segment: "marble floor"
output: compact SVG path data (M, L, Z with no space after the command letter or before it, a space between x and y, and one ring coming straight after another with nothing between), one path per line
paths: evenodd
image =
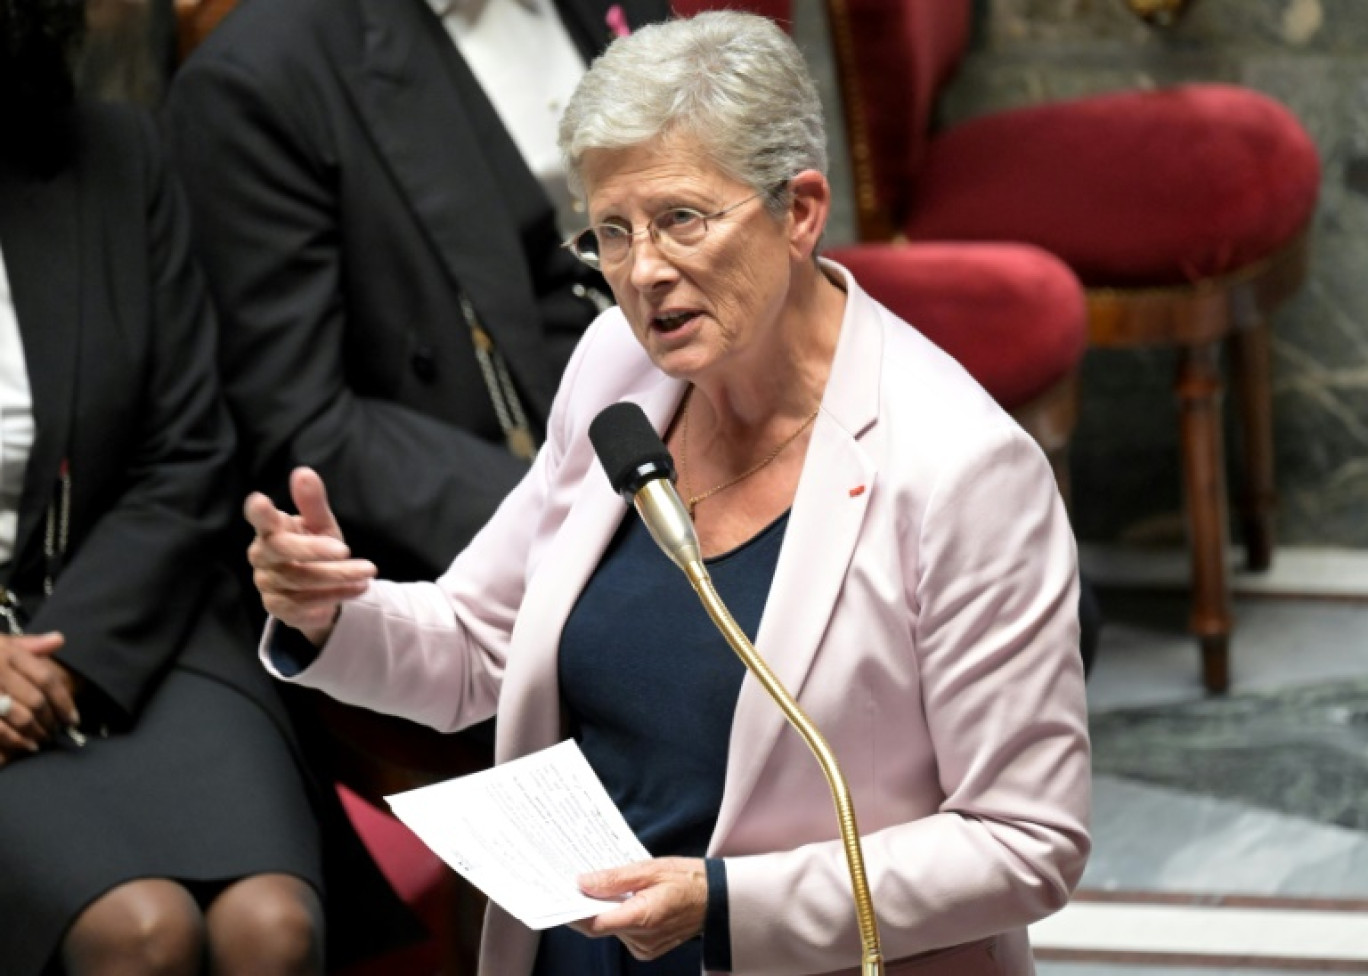
M1181 553L1086 549L1082 559L1097 585L1107 620L1089 690L1094 753L1094 852L1072 905L1032 928L1040 976L1187 976L1234 973L1268 976L1312 972L1368 973L1368 554L1330 550L1284 550L1270 575L1235 574L1237 628L1232 643L1232 689L1226 697L1209 698L1200 686L1196 645L1184 632L1187 602Z

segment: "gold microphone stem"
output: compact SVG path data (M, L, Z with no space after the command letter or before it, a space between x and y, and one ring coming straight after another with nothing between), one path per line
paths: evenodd
M801 736L816 758L827 780L835 806L846 859L850 875L863 951L861 976L883 976L884 970L876 919L868 885L860 839L848 786L834 754L820 732L774 674L725 607L701 561L689 559L683 568L708 613L729 644L781 710L788 721Z

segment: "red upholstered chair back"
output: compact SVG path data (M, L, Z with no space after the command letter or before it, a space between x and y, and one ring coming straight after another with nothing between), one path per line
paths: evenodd
M909 204L909 194L921 166L933 124L937 95L959 66L971 38L972 0L827 0L850 141L862 238L879 239L901 224Z
M888 237L907 212L909 191L919 170L932 126L937 94L958 68L969 43L973 0L827 0L829 22L840 73L845 114L855 166L862 239ZM739 9L767 16L787 26L792 17L792 0L674 0L673 9L680 16L721 8Z
M851 270L867 291L953 356L1040 441L1057 465L1063 487L1067 441L1073 426L1073 377L1085 344L1085 304L1079 281L1062 262L1041 250L1017 245L909 244L889 241L911 199L907 184L926 154L937 93L958 67L969 40L972 0L826 0L834 58L840 71L846 128L856 172L861 245L827 250L827 255ZM676 14L689 15L709 9L739 9L768 16L787 27L793 8L792 0L673 0ZM879 189L859 184L861 160L867 175L877 167Z

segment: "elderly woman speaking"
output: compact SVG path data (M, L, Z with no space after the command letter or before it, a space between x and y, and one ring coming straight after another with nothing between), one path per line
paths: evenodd
M849 778L889 974L1030 974L1027 925L1064 905L1086 861L1089 761L1078 637L1076 549L1043 453L954 361L864 293L844 269L815 257L830 204L820 103L796 47L767 19L720 12L643 29L617 41L590 69L566 111L559 138L592 224L566 245L605 275L618 301L588 331L566 372L536 464L485 528L436 583L374 582L374 567L343 544L315 473L294 473L295 516L254 494L245 507L258 535L249 552L265 607L274 615L262 652L277 673L354 703L453 730L498 713L496 759L504 762L573 736L654 859L581 879L585 893L622 902L596 918L537 935L492 905L486 919L481 972L490 976L632 973L833 973L861 961L848 873L823 773L640 525L624 508L597 464L586 430L603 407L635 401L667 444L713 580L740 625L830 742Z

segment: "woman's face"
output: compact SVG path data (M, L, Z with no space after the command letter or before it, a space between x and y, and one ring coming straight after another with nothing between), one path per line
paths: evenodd
M768 342L777 338L793 271L789 216L775 220L753 188L724 175L691 140L678 137L623 150L594 150L586 154L582 168L590 220L595 226L606 223L642 232L654 218L681 207L707 215L740 203L723 216L708 220L706 234L688 253L661 247L651 233L638 233L625 260L602 269L631 327L653 362L670 376L691 378L724 374L729 368L748 362L761 362Z

